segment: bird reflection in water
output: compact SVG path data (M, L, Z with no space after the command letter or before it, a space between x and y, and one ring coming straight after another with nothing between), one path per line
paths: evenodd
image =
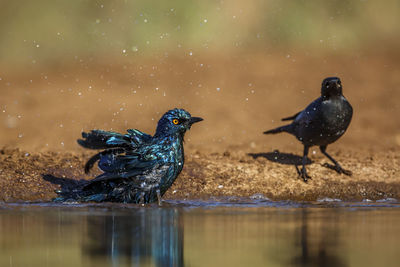
M124 265L135 266L183 266L183 223L178 209L173 208L169 209L140 209L123 213L113 213L107 216L87 216L87 227L88 239L85 241L83 250L84 254L90 257L90 260L110 261L112 266Z
M310 218L309 210L303 208L301 215L301 224L296 234L296 235L300 235L300 238L295 238L296 242L295 246L301 249L301 253L294 256L291 261L291 266L348 266L341 257L340 253L336 252L336 248L340 247L338 243L339 231L338 226L335 220L335 213L325 219L332 222L331 224L313 225L313 218Z

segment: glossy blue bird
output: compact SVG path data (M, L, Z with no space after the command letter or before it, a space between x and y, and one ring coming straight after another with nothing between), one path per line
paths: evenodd
M204 120L198 117L192 117L190 113L182 109L173 109L165 113L160 119L154 137L135 129L127 129L127 134L98 130L93 130L89 133L82 132L83 139L79 139L78 143L82 146L89 149L106 149L89 159L85 166L85 170L87 174L98 160L98 166L104 173L98 176L80 188L67 192L60 192L61 196L55 200L60 201L70 200L102 202L104 201L130 203L149 203L157 201L161 206L161 198L171 186L183 168L184 162L184 149L183 144L185 132L190 129L193 124Z

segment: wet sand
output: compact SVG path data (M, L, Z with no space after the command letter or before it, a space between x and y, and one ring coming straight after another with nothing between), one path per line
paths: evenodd
M153 134L157 120L166 110L176 107L187 108L193 115L203 117L205 121L194 126L185 139L186 162L182 173L165 196L166 199L205 198L216 196L249 196L261 194L274 200L315 200L326 197L350 200L400 198L400 123L398 119L400 92L400 61L398 56L391 54L356 53L351 55L328 55L318 56L300 52L292 52L289 59L285 53L228 56L196 55L190 58L177 56L132 59L118 64L105 60L79 60L67 64L21 69L1 67L0 98L0 201L49 201L56 195L53 190L74 185L79 179L90 179L99 173L83 174L83 165L93 152L86 151L75 144L82 130L101 129L123 132L129 128L135 128ZM355 113L348 132L336 143L328 147L328 151L346 168L353 171L353 177L338 174L321 165L329 161L315 147L311 149L310 158L313 163L307 166L312 179L306 184L297 175L295 164L299 164L303 147L293 137L285 134L270 136L263 135L262 131L281 125L280 118L294 114L318 97L322 78L334 75L341 77L345 95L353 106Z

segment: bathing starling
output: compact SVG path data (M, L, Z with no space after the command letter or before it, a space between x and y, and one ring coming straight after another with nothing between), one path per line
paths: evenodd
M149 203L157 201L161 205L161 198L167 190L173 183L183 168L184 162L184 151L183 144L185 132L191 128L192 124L204 120L198 117L192 117L189 112L182 109L174 109L165 113L160 119L154 137L135 129L127 129L127 134L98 130L93 130L88 133L82 132L82 138L77 141L81 146L91 149L104 149L103 151L92 156L85 165L85 170L87 174L98 160L98 166L104 173L91 180L83 186L70 192L60 192L61 196L56 201L70 200L103 202L104 201L130 203Z
M302 168L299 173L306 183L308 178L312 178L307 173L305 166L307 159L309 148L316 145L320 147L321 152L333 162L334 166L326 164L336 171L350 176L353 172L343 169L339 163L331 156L326 151L327 146L340 138L344 134L350 123L352 117L353 111L352 107L343 95L341 82L338 77L330 77L323 80L321 90L321 96L310 104L302 111L290 117L282 119L282 121L292 121L292 123L264 132L264 134L274 134L282 132L286 132L295 136L304 145L304 149L302 163Z

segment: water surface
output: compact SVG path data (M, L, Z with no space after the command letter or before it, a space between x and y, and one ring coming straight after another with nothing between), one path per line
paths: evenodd
M385 202L361 203L326 202L316 203L297 203L234 199L223 201L171 201L160 207L153 205L142 207L135 205L108 204L102 205L6 204L0 205L0 266L399 266L400 258L400 204Z

